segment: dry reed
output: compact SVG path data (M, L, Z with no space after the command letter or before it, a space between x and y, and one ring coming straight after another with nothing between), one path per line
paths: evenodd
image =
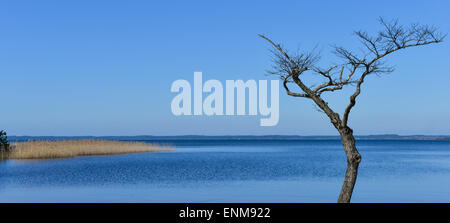
M6 159L42 159L65 158L80 156L103 155L107 155L131 153L158 152L169 151L173 149L172 147L140 142L127 142L121 141L99 140L66 140L62 141L32 141L12 143L11 151L3 152L0 156Z

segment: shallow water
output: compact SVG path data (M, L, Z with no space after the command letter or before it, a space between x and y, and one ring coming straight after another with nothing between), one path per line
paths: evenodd
M344 153L339 141L335 140L318 141L314 140L285 141L279 140L267 141L211 140L200 141L174 141L176 151L170 152L81 157L76 158L28 162L18 161L0 162L0 202L335 202L343 179L346 161ZM357 202L450 202L450 141L380 141L358 141L358 147L363 157L360 167L359 176L352 201Z

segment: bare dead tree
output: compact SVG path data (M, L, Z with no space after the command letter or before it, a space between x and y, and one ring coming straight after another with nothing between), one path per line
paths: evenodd
M372 74L379 74L392 72L393 68L384 64L385 57L402 49L442 42L445 36L432 26L413 24L406 27L398 24L398 20L386 21L380 17L379 21L383 28L377 35L371 36L366 32L356 30L355 34L363 45L363 53L358 54L339 46L333 46L333 53L343 60L342 64L337 64L324 68L317 66L319 56L313 52L307 53L299 53L292 55L285 50L281 45L274 42L264 35L258 35L273 45L274 64L273 69L270 73L279 75L287 94L291 96L311 99L320 110L326 114L341 136L341 141L347 157L347 167L343 184L338 199L338 203L346 203L350 202L352 194L357 177L358 167L361 160L361 156L356 147L352 129L348 125L349 114L355 105L366 77ZM355 86L354 92L350 97L342 117L332 109L324 99L322 94L341 90L346 86ZM324 81L317 85L306 85L305 80L305 72L310 72L314 75L319 75ZM289 86L290 82L296 85L302 90L294 93Z

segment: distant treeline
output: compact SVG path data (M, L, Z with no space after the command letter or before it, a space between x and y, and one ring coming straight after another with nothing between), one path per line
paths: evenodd
M10 136L8 141L15 142L34 140L67 140L86 139L109 140L134 141L159 141L163 140L165 141L188 140L340 140L340 136L309 136L287 135L233 135L215 136L193 135L167 136L159 136L144 135L140 136ZM383 135L368 135L354 136L358 140L450 140L450 136L446 135L404 135L387 134Z

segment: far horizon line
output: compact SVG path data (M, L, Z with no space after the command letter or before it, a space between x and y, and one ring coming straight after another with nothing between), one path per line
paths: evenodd
M217 135L190 134L176 135L147 135L142 135L9 135L9 137L264 137L268 136L285 137L341 137L338 134L334 135L298 135L276 134L251 134L233 135L229 134ZM376 136L382 136L403 137L419 136L428 137L450 137L450 134L391 134L362 134L360 135L354 135L359 137Z

